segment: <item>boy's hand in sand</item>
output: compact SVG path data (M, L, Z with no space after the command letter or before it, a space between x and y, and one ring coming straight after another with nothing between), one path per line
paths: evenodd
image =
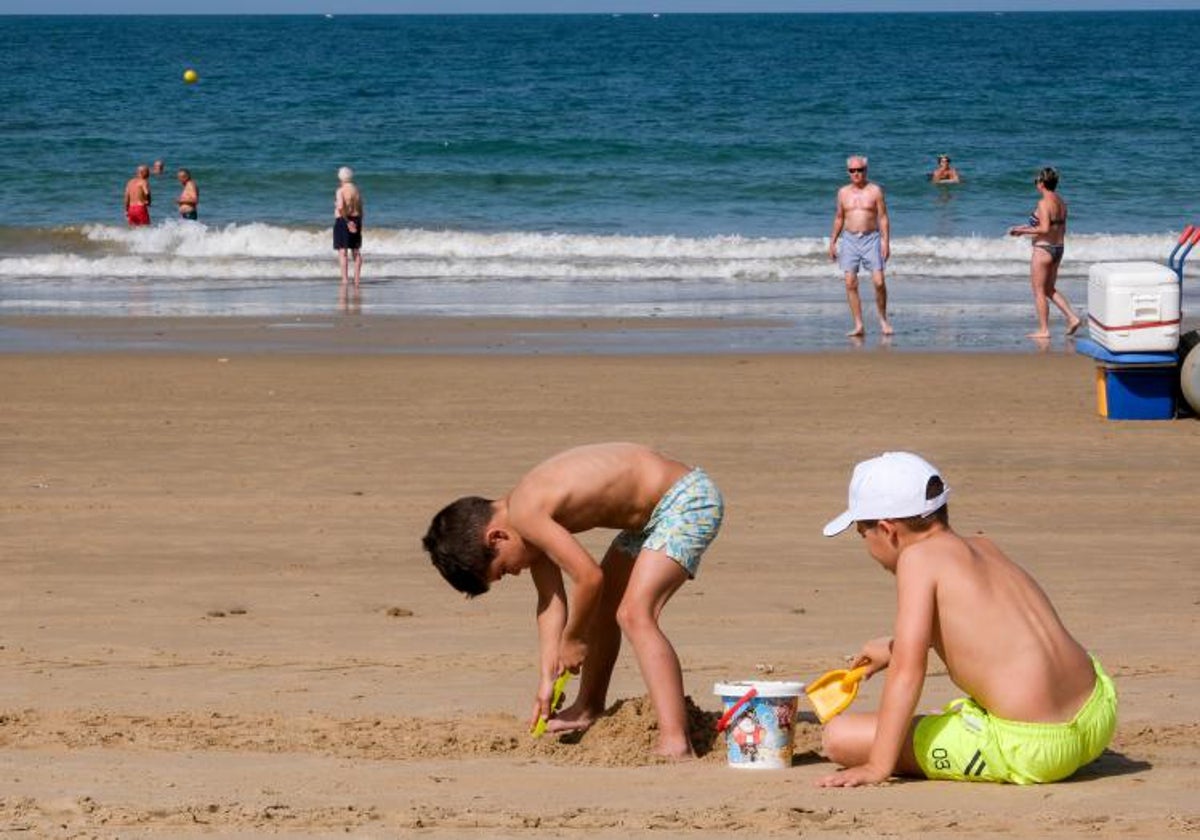
M528 723L528 728L532 730L542 718L549 719L549 693L543 698L539 691L539 696L535 697Z
M529 724L531 728L536 725L541 718L550 719L554 711L551 707L555 677L542 678L534 701Z
M852 787L879 784L887 781L891 774L877 769L868 764L856 767L848 768L820 779L815 783L821 787Z

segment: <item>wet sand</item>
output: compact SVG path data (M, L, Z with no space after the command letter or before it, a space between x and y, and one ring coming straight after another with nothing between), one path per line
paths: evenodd
M1164 837L1200 830L1193 787L1199 752L1195 480L1198 422L1114 423L1095 416L1091 361L1069 355L930 355L918 353L680 356L454 355L427 353L256 351L250 336L234 334L229 344L207 343L199 351L0 353L0 554L6 571L0 611L0 767L0 837L519 836L861 836ZM647 758L653 719L628 650L614 673L611 714L575 744L527 737L524 719L534 687L533 589L524 576L468 602L439 580L418 542L437 507L463 493L501 494L530 465L564 446L608 439L640 440L707 467L730 502L725 528L695 579L667 606L664 625L680 651L698 733L717 716L714 682L749 678L810 679L891 626L894 584L865 554L858 538L822 539L820 525L843 508L852 463L888 448L915 448L940 466L956 489L951 518L963 532L985 531L1038 576L1074 633L1107 664L1121 695L1121 724L1110 752L1071 782L1034 789L912 781L846 792L811 786L830 767L817 755L818 728L802 723L792 770L761 773L730 770L718 742L698 735L699 761L673 767ZM935 660L921 706L929 709L957 695ZM863 688L860 707L878 703L879 680ZM591 534L584 544L600 550L609 535Z

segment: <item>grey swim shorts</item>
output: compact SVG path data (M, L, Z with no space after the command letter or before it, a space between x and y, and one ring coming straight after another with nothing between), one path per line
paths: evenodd
M838 247L838 263L843 272L857 273L860 267L865 267L873 272L885 270L881 247L881 238L878 230L865 233L842 232Z

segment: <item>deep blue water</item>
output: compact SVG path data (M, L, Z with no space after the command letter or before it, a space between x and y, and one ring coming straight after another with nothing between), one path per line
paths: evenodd
M136 163L160 158L192 169L203 191L203 218L212 223L258 220L289 225L325 225L337 166L355 166L375 225L486 231L773 236L826 235L845 156L858 150L871 156L873 178L888 190L897 235L992 235L1025 215L1035 199L1030 177L1043 164L1059 166L1075 232L1163 233L1200 214L1200 193L1190 172L1200 128L1200 100L1193 95L1199 12L1038 14L223 17L1 17L0 31L0 180L6 185L0 226L48 226L117 221L121 187ZM969 182L953 192L932 188L922 177L942 150L951 154ZM159 179L160 211L169 210L176 184ZM182 84L188 66L199 72L199 84Z

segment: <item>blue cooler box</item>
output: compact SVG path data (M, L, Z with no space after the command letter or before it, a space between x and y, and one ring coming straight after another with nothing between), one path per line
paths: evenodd
M1077 352L1097 360L1096 377L1098 414L1111 420L1168 420L1175 418L1175 394L1178 375L1178 358L1175 352L1131 353L1114 353L1088 339L1080 339L1076 344Z

